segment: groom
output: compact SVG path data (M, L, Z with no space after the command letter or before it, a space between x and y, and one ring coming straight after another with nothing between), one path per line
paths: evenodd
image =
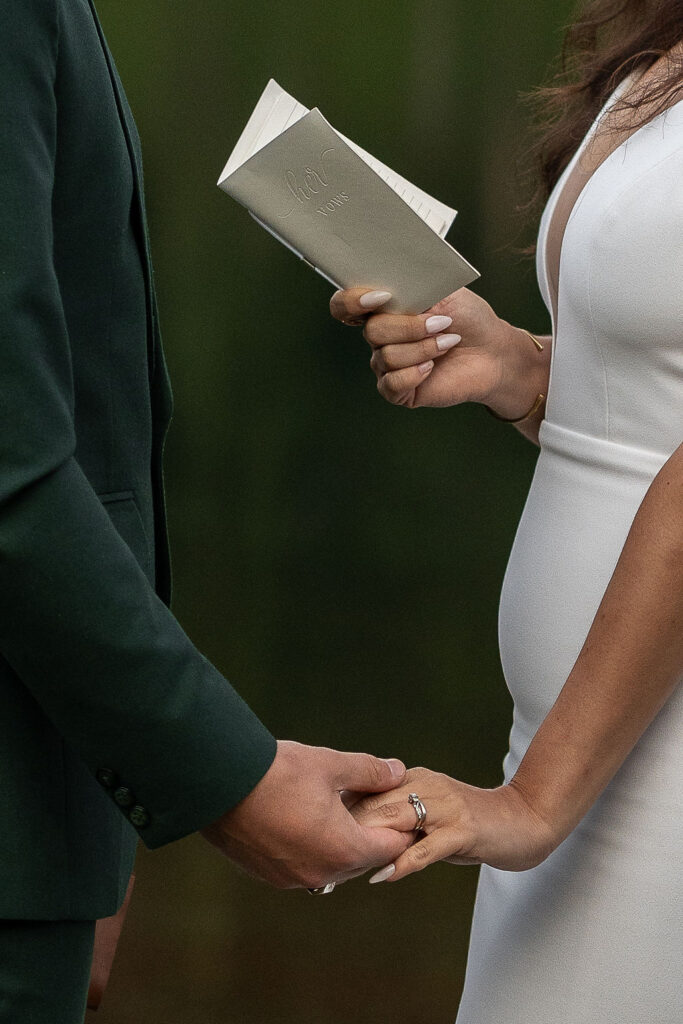
M319 886L394 860L409 840L391 830L360 828L345 810L338 792L387 790L402 781L401 763L276 741L228 683L191 643L170 611L170 576L162 487L162 446L171 413L171 394L160 338L146 225L139 138L91 0L3 0L0 9L0 779L0 1022L74 1024L83 1018L95 919L115 914L126 891L139 835L152 850L197 831L250 872L277 886Z

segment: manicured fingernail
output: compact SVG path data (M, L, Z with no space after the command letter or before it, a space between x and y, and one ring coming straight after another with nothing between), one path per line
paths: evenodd
M404 764L399 759L386 759L386 761L389 766L392 776L396 778L401 778L405 775L406 769Z
M428 318L425 323L425 328L429 334L435 334L446 330L452 323L452 318L447 316L436 315Z
M440 351L446 351L458 344L461 340L461 336L457 334L441 334L436 339L437 349Z
M369 880L369 884L375 884L388 880L395 872L396 868L394 864L391 864L372 875Z
M418 369L422 375L426 374L432 369L434 365L434 361L428 361L419 365Z
M361 296L359 302L362 307L368 309L376 308L388 301L392 296L390 292L384 291L371 291Z

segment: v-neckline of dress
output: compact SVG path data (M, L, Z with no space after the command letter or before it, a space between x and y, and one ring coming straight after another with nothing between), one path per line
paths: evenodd
M556 338L559 304L559 288L561 272L562 251L568 227L594 177L626 144L640 129L636 128L611 149L589 175L576 194L567 215L556 249L555 269L556 273L554 280L550 270L548 241L552 240L557 210L577 165L594 139L604 116L632 82L636 76L632 74L623 79L610 95L594 120L591 126L560 177L546 212L546 222L541 257L542 269L546 291L549 301L552 324L552 336Z

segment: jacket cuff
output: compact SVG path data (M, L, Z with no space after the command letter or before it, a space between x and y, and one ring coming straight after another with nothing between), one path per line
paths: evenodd
M277 751L276 740L217 670L213 670L220 680L217 685L223 699L222 705L207 697L200 712L180 723L181 740L167 743L164 755L155 760L153 771L148 760L144 771L137 772L129 766L130 778L116 764L104 765L94 772L102 788L120 809L148 849L155 849L187 836L212 823L235 806L251 792L271 767Z

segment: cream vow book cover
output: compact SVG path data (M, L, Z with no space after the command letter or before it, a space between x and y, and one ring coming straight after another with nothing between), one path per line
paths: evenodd
M334 129L317 108L309 111L271 79L257 104L218 181L218 186L245 206L257 221L337 288L360 286L391 291L393 298L383 309L389 312L420 313L456 289L472 282L480 275L444 238L457 213L392 171Z

